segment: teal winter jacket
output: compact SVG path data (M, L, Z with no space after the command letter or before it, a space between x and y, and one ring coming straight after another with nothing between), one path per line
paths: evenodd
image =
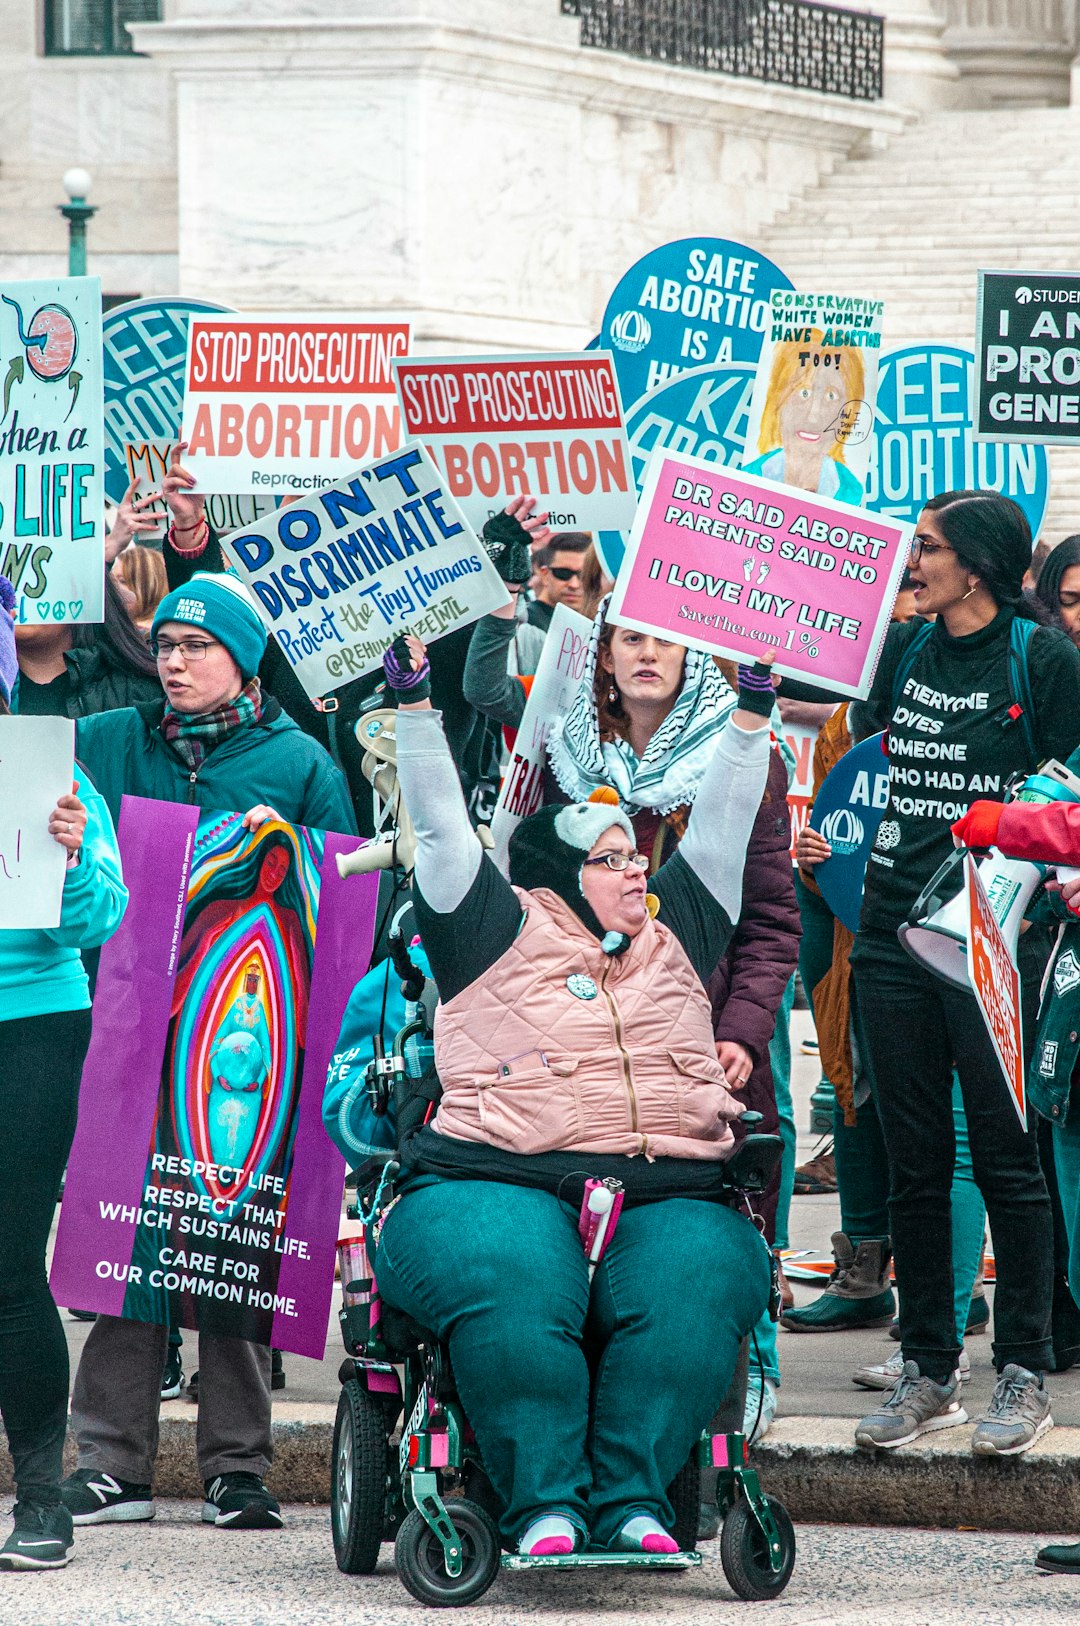
M283 711L273 696L264 696L261 721L231 729L194 772L158 732L165 705L164 699L80 719L76 726L76 755L89 770L116 820L123 794L196 805L211 810L246 812L260 803L270 806L284 821L352 835L356 829L353 808L345 779L325 749L304 733Z

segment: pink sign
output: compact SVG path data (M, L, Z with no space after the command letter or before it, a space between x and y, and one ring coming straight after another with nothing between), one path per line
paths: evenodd
M608 620L732 659L754 658L765 647L776 648L775 671L860 699L868 694L907 558L912 527L896 520L697 459L656 451L647 471L635 522L614 592Z

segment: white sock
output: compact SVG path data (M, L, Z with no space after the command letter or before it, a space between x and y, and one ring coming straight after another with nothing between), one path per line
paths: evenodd
M571 1541L571 1551L576 1545L578 1532L573 1524L568 1518L558 1515L545 1515L534 1520L526 1529L518 1543L518 1554L525 1556L532 1555L538 1542L560 1537L567 1538Z
M665 1546L672 1541L669 1533L651 1516L640 1514L629 1519L619 1532L615 1541L615 1546L624 1551L645 1551L644 1542L647 1537L660 1537Z

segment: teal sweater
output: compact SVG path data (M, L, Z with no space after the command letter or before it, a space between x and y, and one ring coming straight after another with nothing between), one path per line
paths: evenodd
M89 813L80 862L65 873L60 925L50 930L0 930L0 1020L10 1020L91 1008L91 998L80 950L99 947L117 930L129 901L112 819L105 803L84 771L75 771L76 791Z

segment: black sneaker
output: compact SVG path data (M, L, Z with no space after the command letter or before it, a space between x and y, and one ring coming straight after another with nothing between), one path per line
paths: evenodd
M73 1539L72 1516L63 1503L46 1504L29 1499L16 1502L14 1509L14 1530L0 1551L0 1570L17 1570L57 1569L66 1566L70 1561Z
M114 1522L139 1522L153 1519L156 1511L150 1485L129 1482L102 1471L78 1468L62 1483L61 1490L64 1505L70 1512L75 1525L87 1525Z
M202 1520L223 1527L245 1529L279 1529L283 1524L279 1504L269 1493L261 1477L253 1473L237 1471L219 1475L205 1482L205 1500L202 1512Z
M167 1400L177 1398L181 1395L184 1384L181 1350L170 1346L162 1378L161 1391L161 1400Z
M283 1390L286 1386L286 1375L284 1370L282 1352L277 1349L272 1349L271 1354L272 1358L271 1367L271 1391Z

